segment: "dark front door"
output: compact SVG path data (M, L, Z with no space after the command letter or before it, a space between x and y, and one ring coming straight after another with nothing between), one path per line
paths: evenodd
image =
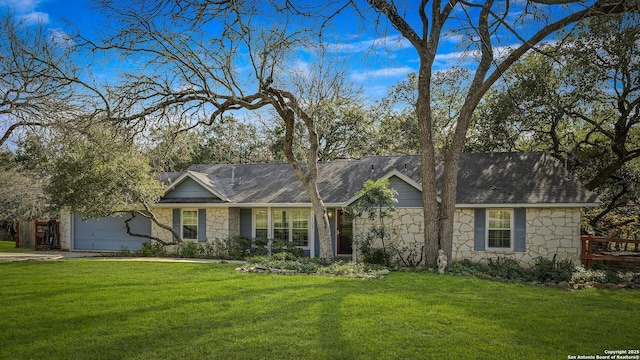
M341 210L337 210L337 255L348 255L352 254L353 228L353 223L351 217L346 214Z

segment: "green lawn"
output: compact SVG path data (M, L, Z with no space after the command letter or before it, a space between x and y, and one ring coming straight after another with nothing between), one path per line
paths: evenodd
M370 280L304 276L265 275L236 273L232 264L143 263L87 260L72 261L0 263L0 359L374 359L567 359L568 355L602 355L604 350L639 348L640 291L589 291L571 292L548 288L507 284L459 277L409 273L393 273L382 279Z
M15 241L6 241L2 240L1 242L0 240L0 252L29 252L34 251L34 248L16 248L15 245Z

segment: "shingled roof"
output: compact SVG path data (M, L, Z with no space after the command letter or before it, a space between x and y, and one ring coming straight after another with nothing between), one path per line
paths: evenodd
M565 178L565 171L560 161L543 153L471 153L462 155L458 180L457 203L471 205L506 204L569 204L584 205L598 203L596 196L570 176ZM287 163L259 164L192 165L187 171L228 199L228 203L245 204L281 204L310 203L306 191ZM394 170L421 184L420 156L372 156L354 160L338 160L319 163L319 191L326 204L342 204L356 194L366 180L387 176ZM164 174L164 181L170 183L180 178L184 173ZM436 170L437 179L441 179L442 169L441 163Z

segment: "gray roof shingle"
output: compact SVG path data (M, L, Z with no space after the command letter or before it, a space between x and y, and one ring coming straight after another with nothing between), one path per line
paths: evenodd
M471 153L462 155L458 179L457 204L585 204L598 202L596 196L571 177L565 179L564 168L558 160L544 153ZM210 186L228 198L230 203L245 204L255 203L260 204L309 203L306 191L287 163L261 164L192 165L188 170L202 180L207 179ZM340 160L319 163L319 175L318 188L325 203L342 203L354 196L366 180L381 178L395 169L420 184L420 156L372 156L354 160ZM441 163L436 170L437 179L441 179L442 169ZM175 180L178 176L170 173L165 181Z

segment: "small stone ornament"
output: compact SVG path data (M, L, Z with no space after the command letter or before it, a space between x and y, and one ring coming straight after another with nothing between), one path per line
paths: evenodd
M439 251L439 255L437 260L438 270L439 274L444 274L445 267L447 266L448 261L447 257L444 253L444 250L440 249Z

